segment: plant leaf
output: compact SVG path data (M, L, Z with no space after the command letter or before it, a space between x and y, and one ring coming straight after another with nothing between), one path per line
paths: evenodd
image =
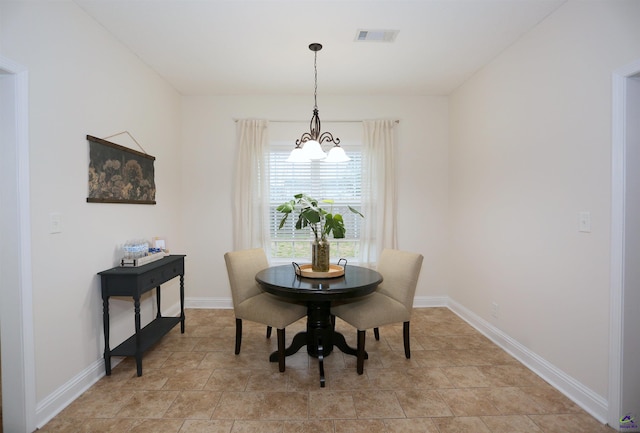
M307 208L302 210L300 215L306 220L310 223L315 224L319 223L321 220L321 213L316 210L312 208Z
M354 208L350 206L348 206L349 210L354 213L364 218L364 215Z
M281 229L284 225L289 215L289 213L285 213L280 222L278 229Z

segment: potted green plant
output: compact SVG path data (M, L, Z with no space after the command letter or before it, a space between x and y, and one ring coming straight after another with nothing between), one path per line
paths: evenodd
M312 270L315 272L327 272L329 269L329 259L330 255L329 244L326 237L332 234L335 239L344 238L346 231L342 215L337 213L333 213L333 200L329 199L322 200L321 202L305 194L302 193L294 195L293 199L284 203L277 207L277 211L282 213L283 215L279 225L279 230L283 227L287 220L290 214L299 209L298 219L295 225L296 231L309 227L314 235L314 239L312 243ZM348 205L350 211L362 217L364 217L359 211ZM320 207L319 203L325 203L330 206L328 211Z

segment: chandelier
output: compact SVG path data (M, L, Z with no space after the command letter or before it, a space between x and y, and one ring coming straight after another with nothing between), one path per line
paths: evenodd
M314 98L314 105L313 114L310 123L310 132L306 132L302 134L301 138L296 140L296 145L288 157L287 162L308 162L313 161L336 162L345 162L351 160L339 145L340 139L335 137L329 132L325 132L321 133L321 125L317 103L317 52L322 49L322 45L318 43L313 43L309 45L309 49L314 52L314 69L315 75ZM328 154L322 148L323 142L334 143Z

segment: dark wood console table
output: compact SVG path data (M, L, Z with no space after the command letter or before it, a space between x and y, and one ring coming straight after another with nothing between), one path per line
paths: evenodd
M103 304L103 321L105 344L104 356L106 375L111 375L111 356L135 356L138 376L142 376L142 354L180 322L181 332L184 333L185 320L184 309L184 255L170 255L161 259L139 267L117 267L100 272ZM134 301L135 325L135 334L113 349L110 349L109 336L109 300L110 296L119 296L132 297ZM161 312L161 306L160 285L178 276L180 277L180 317L162 317ZM141 295L154 288L156 289L157 314L155 319L141 329L140 310L140 301Z

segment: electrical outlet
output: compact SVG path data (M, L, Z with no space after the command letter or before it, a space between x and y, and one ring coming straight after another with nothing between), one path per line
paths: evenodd
M496 319L498 319L499 315L499 305L494 300L491 305L491 316Z
M591 216L589 211L580 211L578 217L579 215L579 232L583 232L587 233L591 232Z

